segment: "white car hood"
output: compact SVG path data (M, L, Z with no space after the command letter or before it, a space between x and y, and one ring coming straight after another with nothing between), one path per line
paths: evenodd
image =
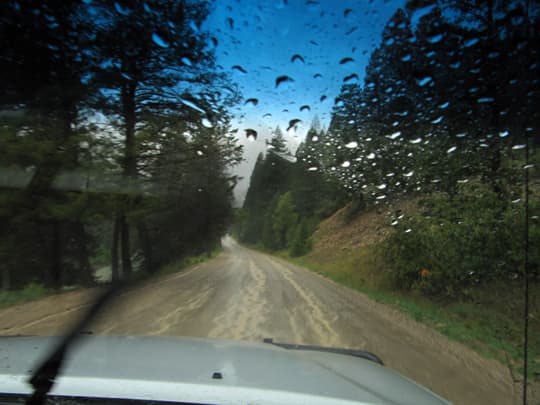
M432 404L448 404L443 399L386 367L371 361L347 355L313 351L288 350L268 344L194 338L88 336L83 338L71 348L61 373L50 394L85 397L108 398L123 398L160 401L180 401L192 403L248 404ZM0 391L4 394L33 392L27 381L30 374L51 350L60 338L28 337L2 337L0 341Z

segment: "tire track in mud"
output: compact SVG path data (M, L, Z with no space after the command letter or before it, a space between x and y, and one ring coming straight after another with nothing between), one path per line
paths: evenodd
M209 333L209 337L248 340L251 339L261 339L269 333L263 329L263 324L268 316L269 312L265 298L264 293L267 286L267 279L263 270L255 264L254 260L249 260L248 273L243 276L248 280L242 280L244 285L237 291L236 296L232 297L229 303L222 313L215 317L213 321L214 326Z
M311 291L301 286L293 277L292 271L268 256L262 257L274 267L294 290L299 297L298 304L295 309L289 312L289 316L290 322L293 327L295 336L301 336L299 324L303 324L307 325L321 345L332 346L338 346L340 342L339 336L332 326L332 322L337 321L337 315L330 316L329 311L323 309L324 307ZM310 339L315 339L312 335Z

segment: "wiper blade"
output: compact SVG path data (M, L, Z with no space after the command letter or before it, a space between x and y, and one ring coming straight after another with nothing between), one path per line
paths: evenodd
M369 360L381 365L384 365L383 361L376 355L368 351L352 349L334 348L320 346L306 345L302 345L286 343L282 343L274 342L272 338L266 338L262 341L265 343L291 350L307 350L323 352L327 352L346 355L357 357Z
M45 401L47 395L52 388L65 360L66 354L75 341L83 335L86 328L101 310L113 297L120 290L120 284L112 284L92 305L88 311L75 325L70 332L65 335L56 347L51 353L36 370L31 377L29 382L35 390L32 395L25 403L29 405L42 405Z

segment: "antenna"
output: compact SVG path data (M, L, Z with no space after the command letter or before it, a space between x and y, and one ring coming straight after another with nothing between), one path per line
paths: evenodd
M524 168L525 182L525 215L524 238L524 321L524 332L523 355L523 368L524 372L523 383L523 405L527 405L527 388L528 366L528 331L529 309L529 166L529 137L526 131L525 146L525 164Z

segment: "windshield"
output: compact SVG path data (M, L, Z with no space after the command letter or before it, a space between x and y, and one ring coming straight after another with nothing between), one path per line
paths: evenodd
M454 403L481 404L540 401L540 228L539 79L540 3L535 0L430 1L230 0L117 0L40 1L4 0L0 6L1 80L0 115L0 334L51 336L67 334L109 285L123 286L82 331L94 335L156 335L282 343L289 353L298 345L364 351L392 369Z

